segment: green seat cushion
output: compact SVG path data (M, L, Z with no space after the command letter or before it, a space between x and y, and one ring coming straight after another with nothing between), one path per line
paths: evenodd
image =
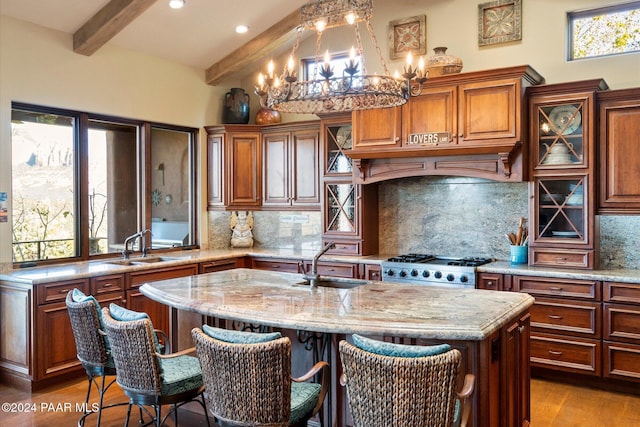
M203 383L201 369L198 358L191 356L185 355L171 358L158 358L160 365L162 381L161 395L172 395L202 387Z
M361 349L375 354L394 357L423 357L436 355L444 353L451 349L450 345L444 344L429 346L420 346L408 345L389 343L364 337L356 334L352 335L354 345Z
M147 319L151 320L147 313L130 310L113 303L111 303L109 307L110 314L114 319L122 322L126 322ZM153 332L154 345L158 353L163 353L163 347L160 343L155 332Z
M243 331L230 330L213 327L204 324L201 329L209 336L220 341L228 342L229 343L244 344L261 343L270 341L281 338L281 332L262 333L258 333Z
M80 303L90 301L94 302L94 307L99 321L100 329L104 331L104 325L103 316L100 305L94 296L90 295L85 295L83 292L76 288L72 289L72 301ZM108 354L110 355L110 347L108 339L105 334L103 337L103 341Z
M459 427L461 423L461 416L462 416L460 400L459 398L456 398L455 404L454 415L454 419L453 426L455 427Z
M321 390L321 385L319 384L306 382L292 382L291 387L291 407L290 424L294 424L304 419L315 406L318 400Z

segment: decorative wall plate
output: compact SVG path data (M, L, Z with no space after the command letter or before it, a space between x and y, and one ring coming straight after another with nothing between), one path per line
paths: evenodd
M554 108L550 111L549 118L556 128L558 133L564 129L563 134L572 134L581 124L581 114L575 106L571 105L563 105Z

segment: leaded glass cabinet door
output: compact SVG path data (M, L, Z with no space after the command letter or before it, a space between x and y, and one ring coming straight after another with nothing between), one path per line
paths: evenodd
M356 187L354 184L345 182L337 182L335 183L326 183L325 188L326 213L325 222L325 232L331 233L350 234L357 234L356 195Z
M560 167L564 169L584 168L588 161L588 152L584 150L586 143L584 121L587 110L584 99L573 102L564 103L560 102L551 102L536 105L537 119L537 125L534 129L535 135L533 140L535 155L533 160L536 164L536 169L554 169Z
M335 124L326 126L326 150L325 175L351 175L352 171L352 163L351 158L347 156L347 152L352 149L352 126L349 124Z
M538 203L537 215L534 219L536 223L536 240L551 243L562 243L574 245L578 244L588 244L588 229L587 206L589 194L583 190L588 184L588 176L576 176L557 178L552 177L536 179L536 199Z

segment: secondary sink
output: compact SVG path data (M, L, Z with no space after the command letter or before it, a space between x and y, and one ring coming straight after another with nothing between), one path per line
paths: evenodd
M373 283L367 280L340 278L329 277L321 276L318 280L316 284L321 287L327 287L341 289L350 289L365 285ZM297 284L309 286L309 280L305 280Z
M124 259L106 261L106 263L117 265L125 265L123 266L132 265L143 265L151 263L155 263L169 261L174 261L180 258L165 257L161 256L151 256L149 257L142 257L130 259L122 260Z

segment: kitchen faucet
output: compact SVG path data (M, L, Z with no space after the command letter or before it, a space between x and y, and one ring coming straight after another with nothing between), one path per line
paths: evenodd
M318 268L317 264L320 257L322 256L331 249L335 247L335 242L328 242L314 257L312 263L311 272L304 275L304 279L308 280L311 288L315 287L319 279Z
M123 259L125 260L129 259L130 254L133 252L133 241L136 239L141 239L139 242L139 246L143 253L143 256L146 256L146 242L144 241L144 237L146 233L151 233L151 229L146 229L139 231L132 235L127 237L124 242L124 250L122 251ZM131 246L131 248L128 247Z

